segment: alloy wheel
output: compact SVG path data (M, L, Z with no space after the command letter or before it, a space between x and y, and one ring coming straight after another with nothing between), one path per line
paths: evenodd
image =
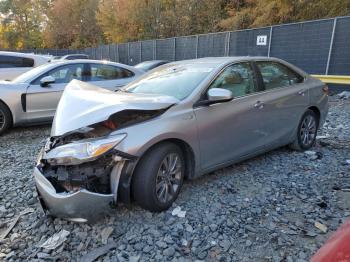
M181 182L183 169L182 168L182 162L180 156L176 153L171 153L166 155L162 161L159 168L156 179L156 193L158 200L162 203L167 203L173 199L176 195L176 194L179 189Z
M317 129L316 122L315 118L311 115L307 115L304 119L301 125L300 132L300 139L301 143L305 146L307 146L311 145L314 141L316 134Z

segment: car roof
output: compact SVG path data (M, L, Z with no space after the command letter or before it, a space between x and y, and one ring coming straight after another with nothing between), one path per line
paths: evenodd
M124 64L123 64L106 60L102 60L84 59L76 59L72 60L56 60L52 61L52 63L59 64L66 64L83 63L94 63L111 64L116 65L116 64L124 66L129 66Z
M87 54L79 53L74 53L72 54L68 54L63 56L63 57L70 56L80 55L89 56Z
M52 60L50 64L55 65L64 65L68 64L85 63L91 63L104 64L118 66L125 68L134 72L135 73L143 73L143 71L136 68L135 67L120 63L104 60L83 59L66 60L63 60L57 59L59 60Z
M308 75L306 72L299 68L281 59L273 57L259 56L232 56L230 57L209 57L190 60L186 60L178 61L170 63L170 65L196 65L196 63L199 67L200 65L220 68L235 62L248 61L268 61L281 63L295 71L301 75L305 77Z
M143 61L138 64L147 63L158 63L167 62L171 62L168 60L145 60L147 61Z
M275 58L271 57L257 56L230 56L226 57L208 57L195 59L189 60L185 60L173 62L175 64L183 63L188 64L207 64L220 65L244 60L245 61L270 60L268 61L280 61L280 59Z

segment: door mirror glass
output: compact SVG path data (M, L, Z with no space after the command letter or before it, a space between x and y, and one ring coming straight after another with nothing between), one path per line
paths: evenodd
M40 81L40 85L43 87L47 87L50 83L51 84L55 82L55 78L52 76L47 76L43 77Z
M212 103L216 103L229 101L233 99L233 95L231 91L226 89L220 88L212 88L208 90L207 94L208 100Z

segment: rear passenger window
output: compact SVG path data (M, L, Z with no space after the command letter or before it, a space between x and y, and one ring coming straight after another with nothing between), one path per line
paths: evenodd
M297 84L302 82L303 81L303 77L287 67L281 64L274 62L256 62L262 76L266 91L267 90Z
M98 64L90 64L91 71L90 72L90 77L88 77L88 81L97 81L112 80L130 77L132 77L134 74L130 71L123 68L118 67L110 65Z
M221 88L226 89L231 91L234 97L238 97L248 95L254 93L258 91L255 82L254 73L249 63L238 63L227 67L216 79L209 88Z
M19 57L15 56L4 55L0 55L0 68L7 68L26 67L33 67L34 65L34 60L30 58Z

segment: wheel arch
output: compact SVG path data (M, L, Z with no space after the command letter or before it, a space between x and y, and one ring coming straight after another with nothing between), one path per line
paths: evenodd
M121 202L128 204L131 202L132 196L131 186L134 173L141 159L151 150L160 145L164 143L172 143L176 145L180 148L184 155L185 163L185 179L191 179L195 177L195 170L196 166L195 165L195 155L193 150L191 146L185 141L181 139L177 138L166 138L153 144L147 148L139 158L135 162L131 162L124 167L121 175L118 190L118 195L120 198Z
M11 125L9 126L13 126L14 122L14 115L10 107L0 98L0 104L2 104L7 108L10 113L11 121Z
M172 143L178 146L181 150L184 155L185 163L185 178L190 179L194 177L195 171L195 157L194 152L191 146L185 141L181 139L177 138L166 138L153 144L149 147L147 149L142 155L140 159L148 153L148 152L161 144L166 143Z
M318 107L314 106L310 106L309 108L308 106L308 110L310 110L314 112L316 114L318 123L317 123L319 127L319 123L321 118L321 112Z

